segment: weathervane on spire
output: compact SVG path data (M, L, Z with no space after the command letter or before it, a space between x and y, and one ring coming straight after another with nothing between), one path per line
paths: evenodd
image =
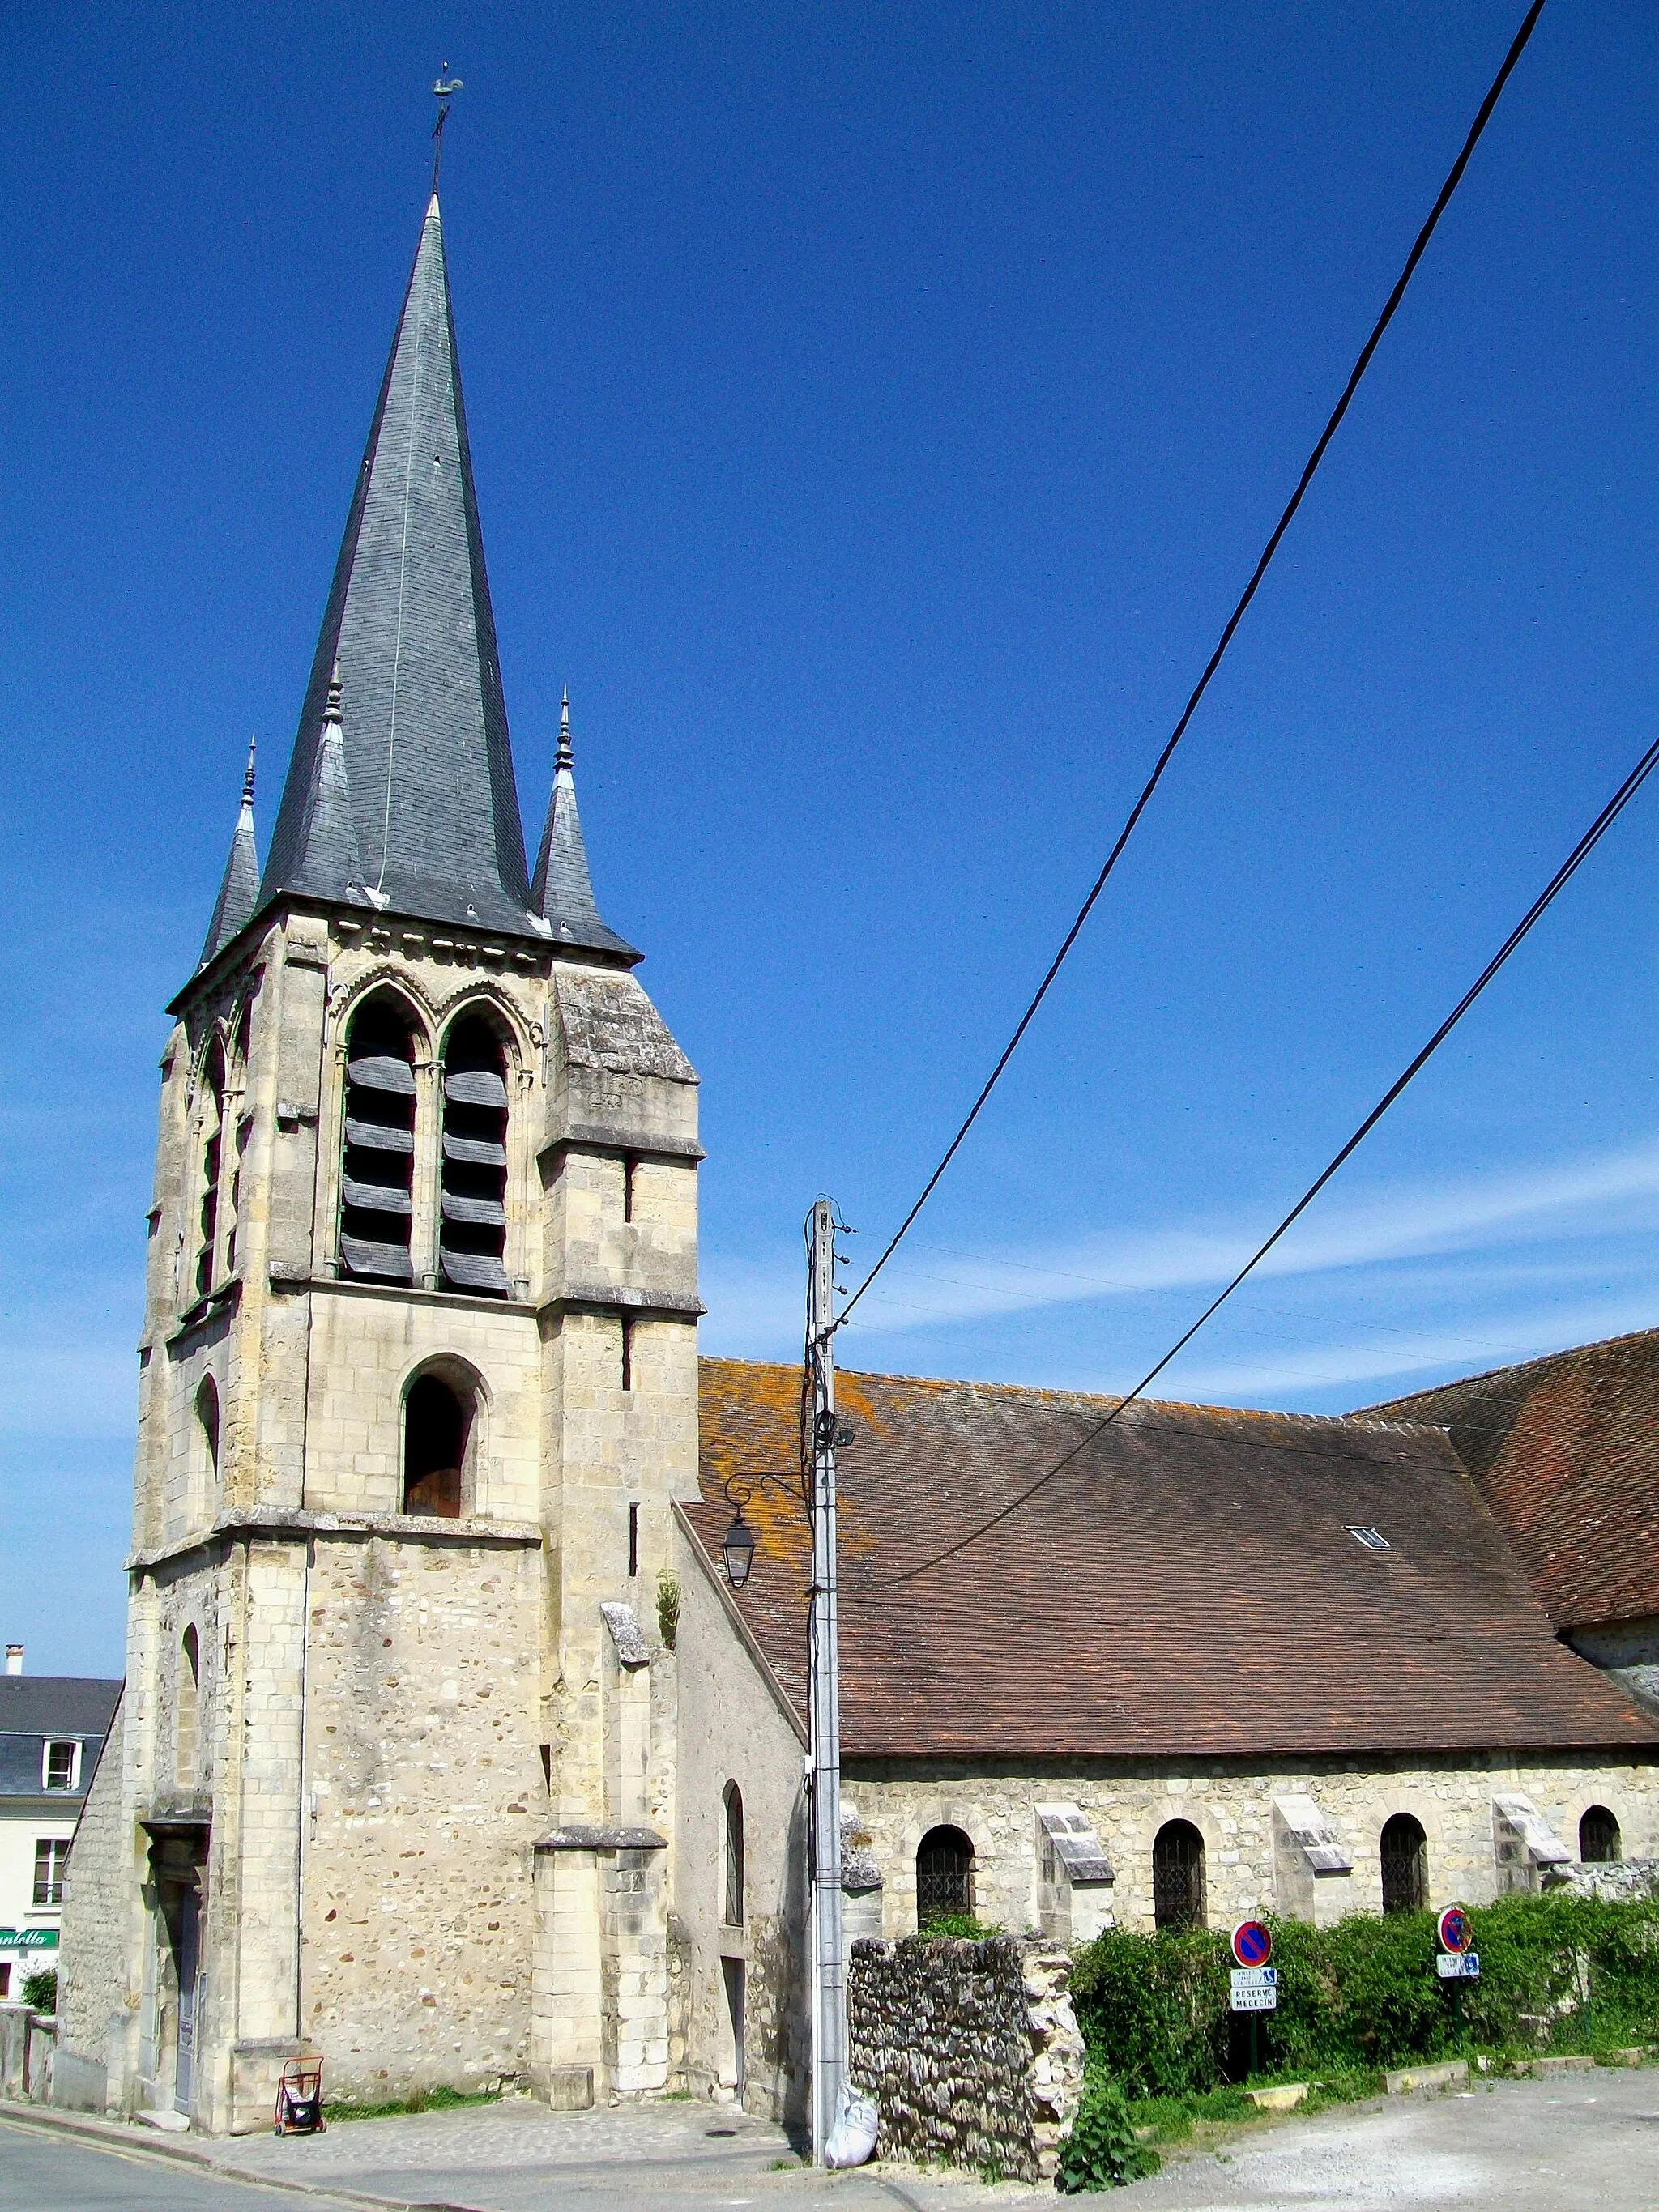
M454 93L465 87L459 78L447 81L449 65L446 60L441 64L439 78L434 82L433 92L437 102L437 112L433 131L434 147L433 191L435 196L438 188L442 135L449 110L449 103Z

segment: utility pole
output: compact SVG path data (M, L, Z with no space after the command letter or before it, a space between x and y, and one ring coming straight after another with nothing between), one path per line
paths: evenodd
M810 1453L813 1566L810 1616L811 1902L815 1969L813 2029L813 2142L815 2163L823 2164L826 2142L836 2119L846 2075L846 2024L842 1931L836 1532L836 1415L833 1339L836 1219L832 1201L820 1198L808 1218L807 1403L804 1453Z

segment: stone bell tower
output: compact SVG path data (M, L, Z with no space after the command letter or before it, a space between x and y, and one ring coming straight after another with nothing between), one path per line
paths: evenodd
M675 1765L672 1662L657 1632L657 1578L669 1568L671 1500L696 1494L696 1078L632 974L640 956L599 916L577 814L567 711L537 869L527 874L457 364L438 200L429 205L347 522L267 861L257 869L250 777L200 967L172 1004L149 1237L122 1755L98 1781L121 1815L90 1824L77 1886L110 1928L106 1990L76 1990L77 2019L107 1996L105 2062L112 2108L174 2105L213 2130L266 2125L282 2061L320 2053L330 2092L381 2095L514 2074L566 2101L667 2086L665 1952Z

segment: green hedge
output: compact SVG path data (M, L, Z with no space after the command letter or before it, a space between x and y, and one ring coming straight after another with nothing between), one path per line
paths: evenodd
M1596 2050L1659 2038L1659 1900L1626 1901L1562 1895L1510 1898L1471 1912L1482 1977L1463 1986L1461 2027L1449 1985L1435 1973L1436 1920L1431 1912L1351 1916L1327 1929L1272 1918L1279 1984L1277 2012L1259 2016L1262 2071L1322 2074L1399 2064L1469 2048L1503 2052ZM1113 1929L1079 1954L1071 1987L1093 2066L1111 2075L1133 2096L1169 2096L1212 2089L1230 2078L1229 1938L1217 1930L1137 1934Z

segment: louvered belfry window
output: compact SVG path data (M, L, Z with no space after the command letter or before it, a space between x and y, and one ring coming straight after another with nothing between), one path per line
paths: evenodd
M466 1016L451 1029L444 1053L440 1263L442 1281L447 1288L505 1297L510 1289L505 1269L507 1100L505 1053L494 1027L483 1016Z
M413 1028L395 1001L378 998L367 1002L353 1018L348 1041L343 1194L340 1247L343 1266L351 1276L408 1283L413 1279L410 1250L416 1094Z

